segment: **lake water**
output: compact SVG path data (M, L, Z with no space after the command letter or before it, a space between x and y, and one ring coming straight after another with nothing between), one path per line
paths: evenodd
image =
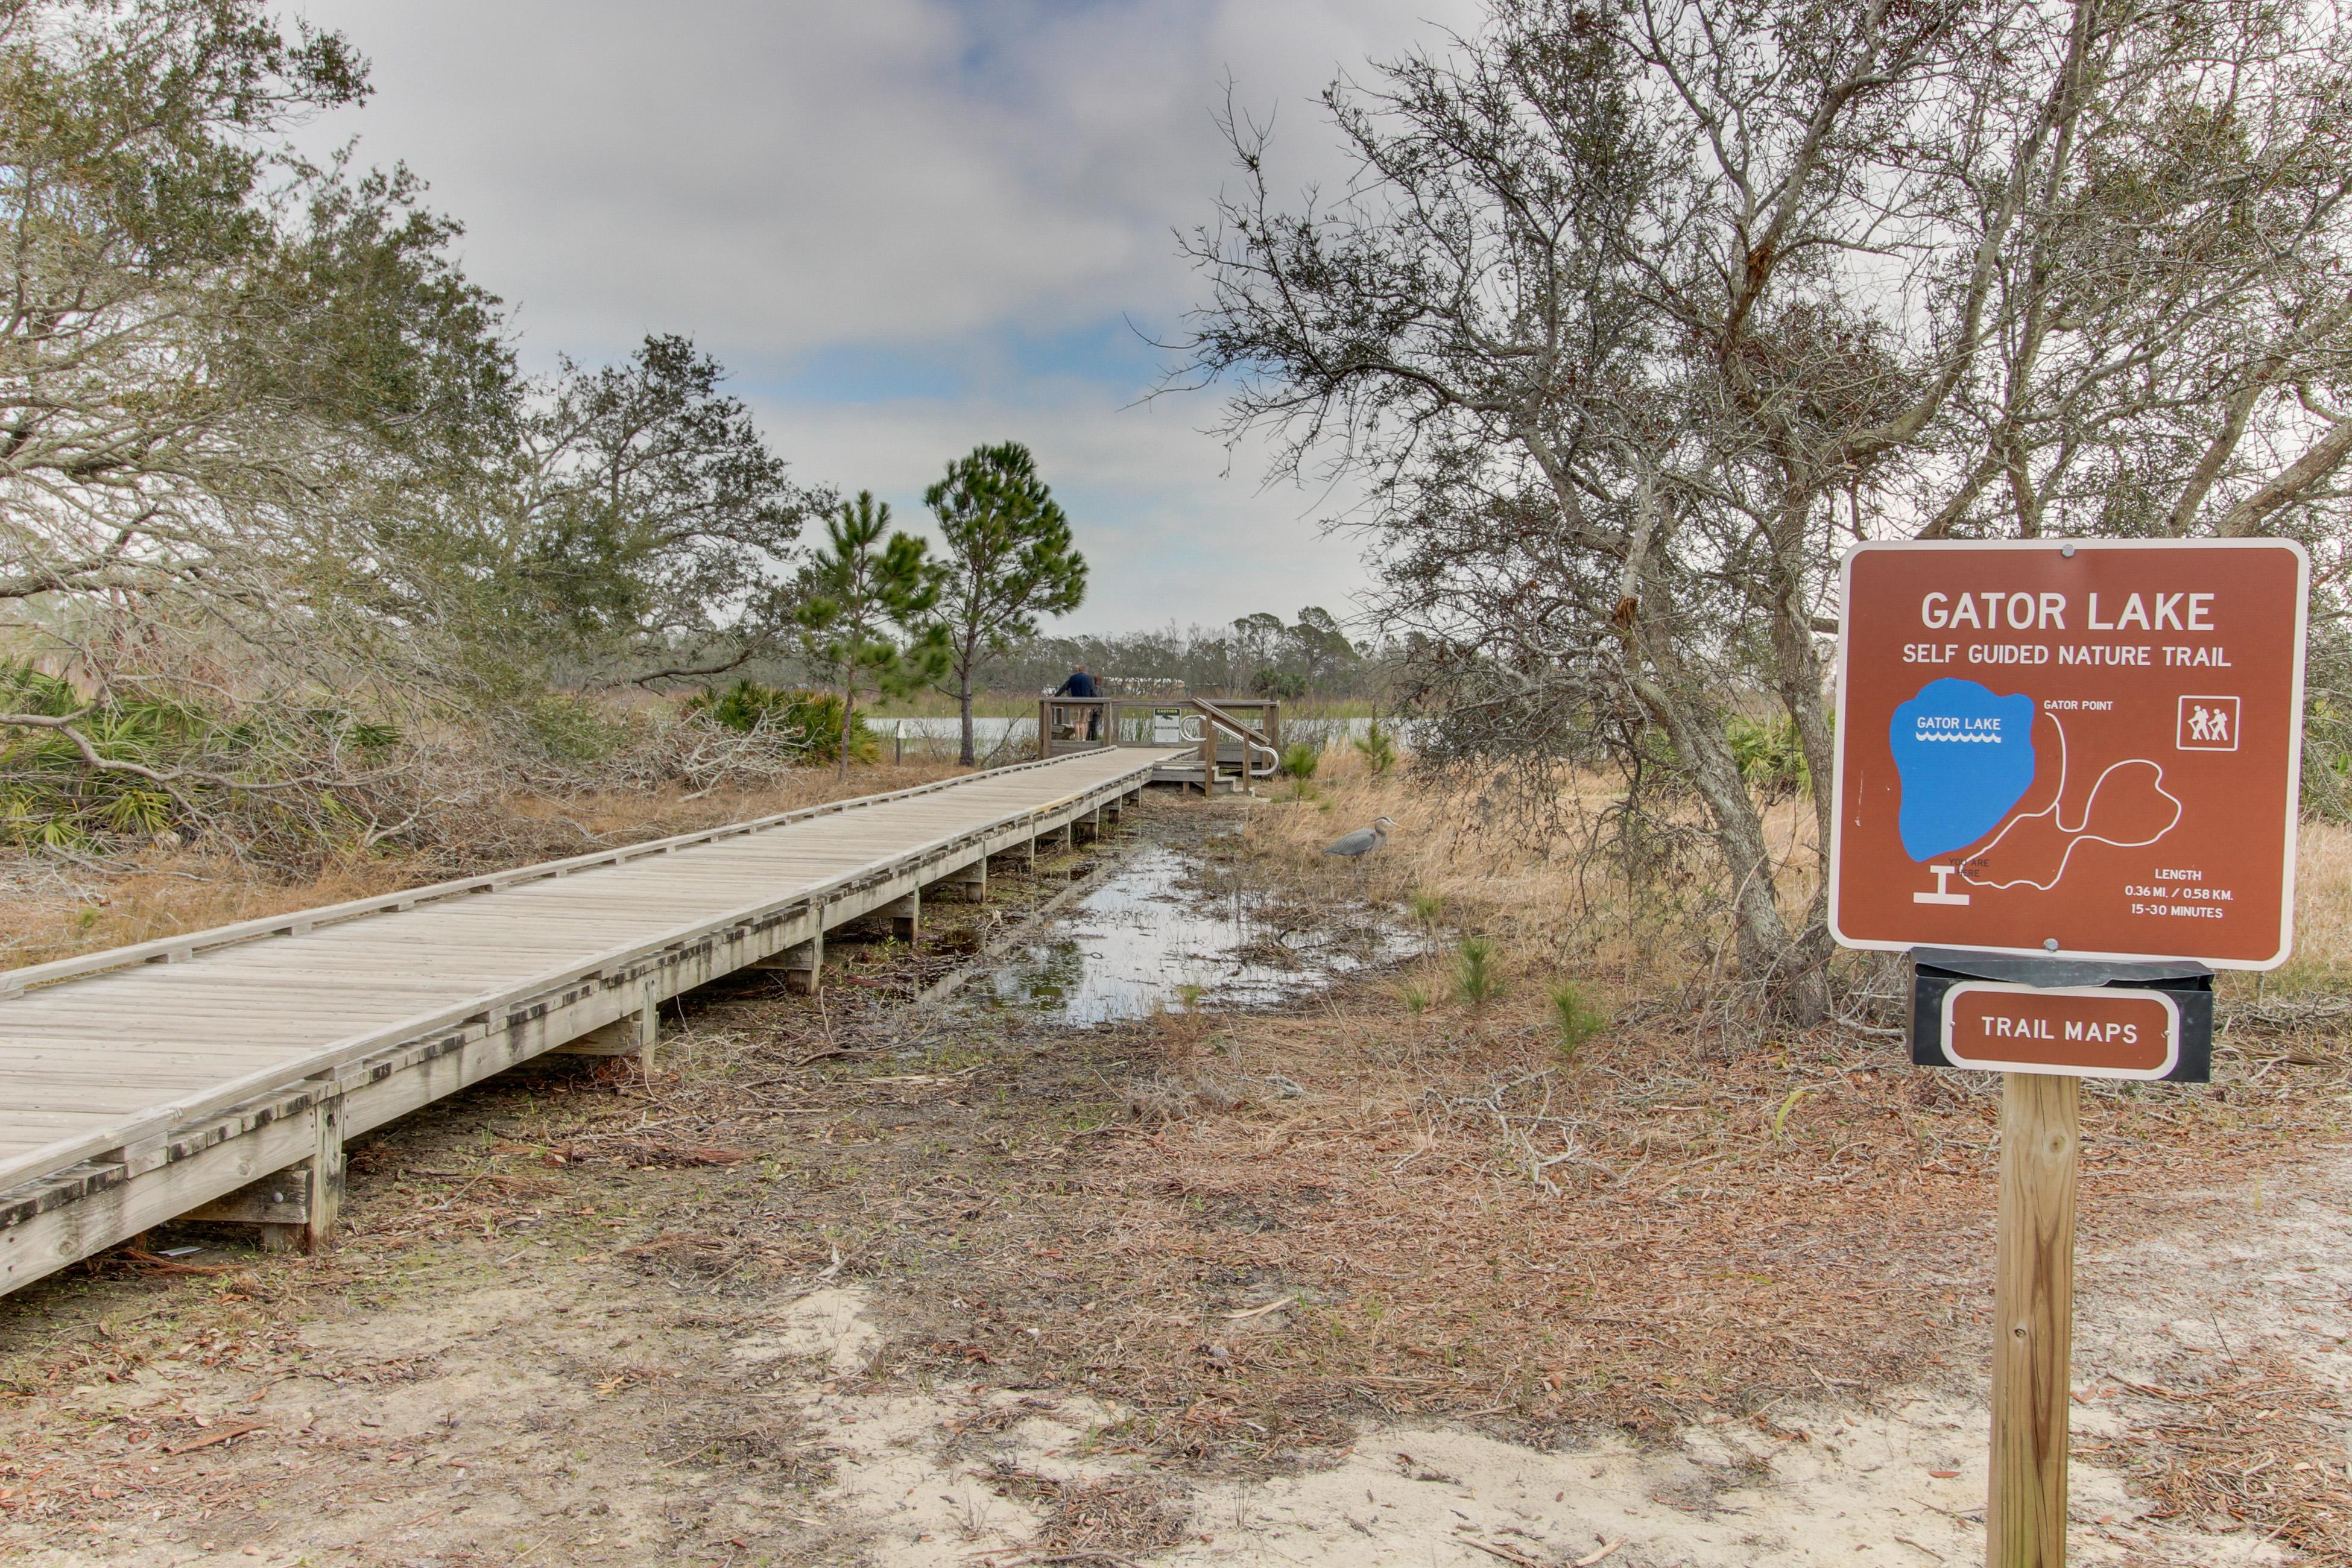
M973 990L998 1005L1033 1008L1063 1022L1084 1026L1146 1016L1163 1009L1244 1007L1287 1003L1360 969L1411 954L1417 941L1401 927L1345 922L1334 931L1283 930L1265 918L1269 900L1262 894L1205 892L1197 883L1195 864L1178 848L1154 843L1135 850L1128 862Z

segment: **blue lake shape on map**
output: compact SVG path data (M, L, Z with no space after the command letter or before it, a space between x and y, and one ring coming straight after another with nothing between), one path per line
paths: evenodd
M1895 708L1888 734L1900 780L1899 833L1906 852L1922 863L1971 844L1991 830L2027 795L2036 772L2032 736L2036 703L2028 693L2000 697L1979 682L1946 677L1929 682L1912 699Z

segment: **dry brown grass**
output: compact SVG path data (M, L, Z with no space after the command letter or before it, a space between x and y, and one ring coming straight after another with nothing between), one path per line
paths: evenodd
M1384 850L1366 864L1360 891L1368 900L1403 905L1416 894L1443 900L1443 927L1496 937L1509 963L1525 973L1572 964L1580 974L1632 993L1719 978L1727 959L1718 869L1697 845L1636 884L1605 849L1614 830L1610 810L1622 796L1622 784L1599 773L1576 776L1559 792L1556 831L1539 835L1520 830L1507 785L1432 791L1402 769L1376 778L1351 748L1327 751L1306 798L1294 800L1288 784L1262 787L1268 798L1249 824L1250 863L1270 868L1276 883L1310 886L1322 896L1356 896L1360 888L1318 854L1324 842L1385 814L1400 824ZM2295 951L2289 963L2269 975L2226 974L2221 982L2224 997L2252 1000L2335 994L2352 989L2352 825L2313 819L2300 832ZM1818 880L1817 837L1811 801L1790 799L1769 804L1764 817L1778 865L1783 909L1799 920ZM1877 961L1844 954L1838 962L1847 984L1867 984ZM1693 830L1696 816L1669 815L1668 827Z
M335 863L312 879L289 881L230 859L191 852L150 851L123 874L22 852L0 855L0 967L22 966L114 946L428 884L929 782L963 771L948 763L856 768L845 781L827 769L798 770L774 787L689 793L682 786L557 799L535 795L510 797L502 819L466 845L437 853L385 852Z
M1728 963L1722 879L1693 810L1668 810L1630 832L1616 809L1625 792L1618 780L1597 773L1574 774L1533 815L1514 784L1500 775L1486 784L1437 790L1402 769L1376 777L1351 747L1328 751L1303 800L1287 786L1260 786L1267 798L1249 827L1250 860L1277 882L1397 905L1436 900L1441 928L1495 937L1516 963L1573 963L1585 977L1649 986L1671 970L1675 984L1720 979ZM1784 909L1792 921L1800 919L1818 877L1811 805L1794 799L1770 803L1764 811ZM1361 882L1331 874L1322 844L1383 814L1400 825L1383 850L1365 864Z
M1144 1407L1160 1439L1196 1450L1337 1440L1349 1413L1484 1415L1544 1437L1594 1424L1653 1433L1835 1390L1861 1394L1927 1375L1988 1310L1995 1103L1988 1083L1905 1069L1892 1049L1822 1035L1734 1053L1658 1023L1612 1034L1561 1065L1542 1008L1512 993L1480 1015L1447 1003L1418 1014L1370 988L1288 1018L1168 1018L1160 1026L1165 1075L1180 1080L1206 1059L1224 1079L1286 1080L1306 1091L1210 1110L1110 1142L1070 1201L1042 1205L1050 1232L1020 1264L1019 1322L1038 1327L1075 1375ZM2227 1167L2242 1175L2292 1162L2345 1131L2329 1099L2347 1075L2334 1064L2212 1089L2092 1093L2085 1108L2084 1234L2103 1247L2168 1220L2161 1196Z

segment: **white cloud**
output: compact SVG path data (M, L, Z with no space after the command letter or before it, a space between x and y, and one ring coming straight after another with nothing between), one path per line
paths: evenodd
M1082 395L1042 405L1015 421L998 405L979 401L906 400L878 406L755 403L767 424L805 458L808 472L840 476L847 489L870 489L891 504L898 525L931 534L920 495L950 457L983 441L1024 438L1069 514L1092 570L1088 602L1056 628L1107 633L1164 625L1218 624L1259 609L1289 615L1312 603L1346 616L1365 580L1360 542L1347 534L1325 535L1318 524L1345 504L1345 496L1288 485L1262 486L1263 450L1238 451L1227 475L1223 447L1194 428L1184 409L1165 404L1116 409Z
M1129 315L1158 330L1176 321L1197 291L1171 232L1205 222L1232 170L1213 122L1230 79L1240 104L1280 118L1279 149L1298 180L1336 173L1329 134L1311 100L1333 74L1472 19L1475 0L814 0L652 5L626 0L296 0L313 21L343 29L374 62L375 100L324 118L307 135L321 148L358 135L364 163L406 162L432 184L434 203L466 222L468 271L519 307L528 363L618 357L649 331L685 331L732 367L804 476L913 495L948 456L980 439L1027 439L1059 488L1084 498L1118 546L1097 548L1098 613L1137 621L1224 619L1251 609L1339 599L1362 578L1351 549L1317 537L1318 499L1287 489L1260 495L1253 465L1218 480L1225 454L1199 427L1216 413L1202 395L1121 414L1139 386L1061 384L1070 368L1003 363L1009 344ZM812 405L828 376L877 353L896 370L931 365L955 392ZM1257 591L1269 558L1311 594Z

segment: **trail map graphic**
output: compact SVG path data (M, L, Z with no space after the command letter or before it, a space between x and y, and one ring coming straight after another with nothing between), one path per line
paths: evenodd
M2163 765L2153 758L2126 758L2109 764L2077 802L2073 822L2067 821L2068 757L2064 721L2054 713L2036 714L2030 694L1999 697L1977 681L1941 677L1895 710L1889 736L1903 794L1899 820L1905 848L1916 861L1929 862L1996 832L1972 859L1956 868L1963 882L1982 888L2053 889L2063 877L2077 847L2086 842L2126 848L2153 846L2181 821L2183 803L2163 786ZM2036 722L2052 733L2057 755L2056 780L2047 803L2037 810L2011 814L2032 792L2036 771ZM2215 731L2201 706L2193 733L2208 739ZM1999 880L1982 873L1990 864L2008 865L2016 874ZM2043 878L2033 864L2055 853L2056 862ZM2006 855L2001 851L2021 826L2026 830ZM1915 901L1927 901L1937 895L1915 894Z
M2005 816L2031 788L2034 773L2033 699L2022 693L2002 698L1977 681L1940 677L1895 709L1888 735L1901 782L1900 829L1905 848L1916 861L1927 861L1975 842Z
M1878 948L1943 945L2027 952L2195 958L2224 967L2273 967L2288 951L2306 568L2300 550L2281 540L1864 545L1849 555L1842 582L1837 800L1832 858L1832 930L1843 943Z

